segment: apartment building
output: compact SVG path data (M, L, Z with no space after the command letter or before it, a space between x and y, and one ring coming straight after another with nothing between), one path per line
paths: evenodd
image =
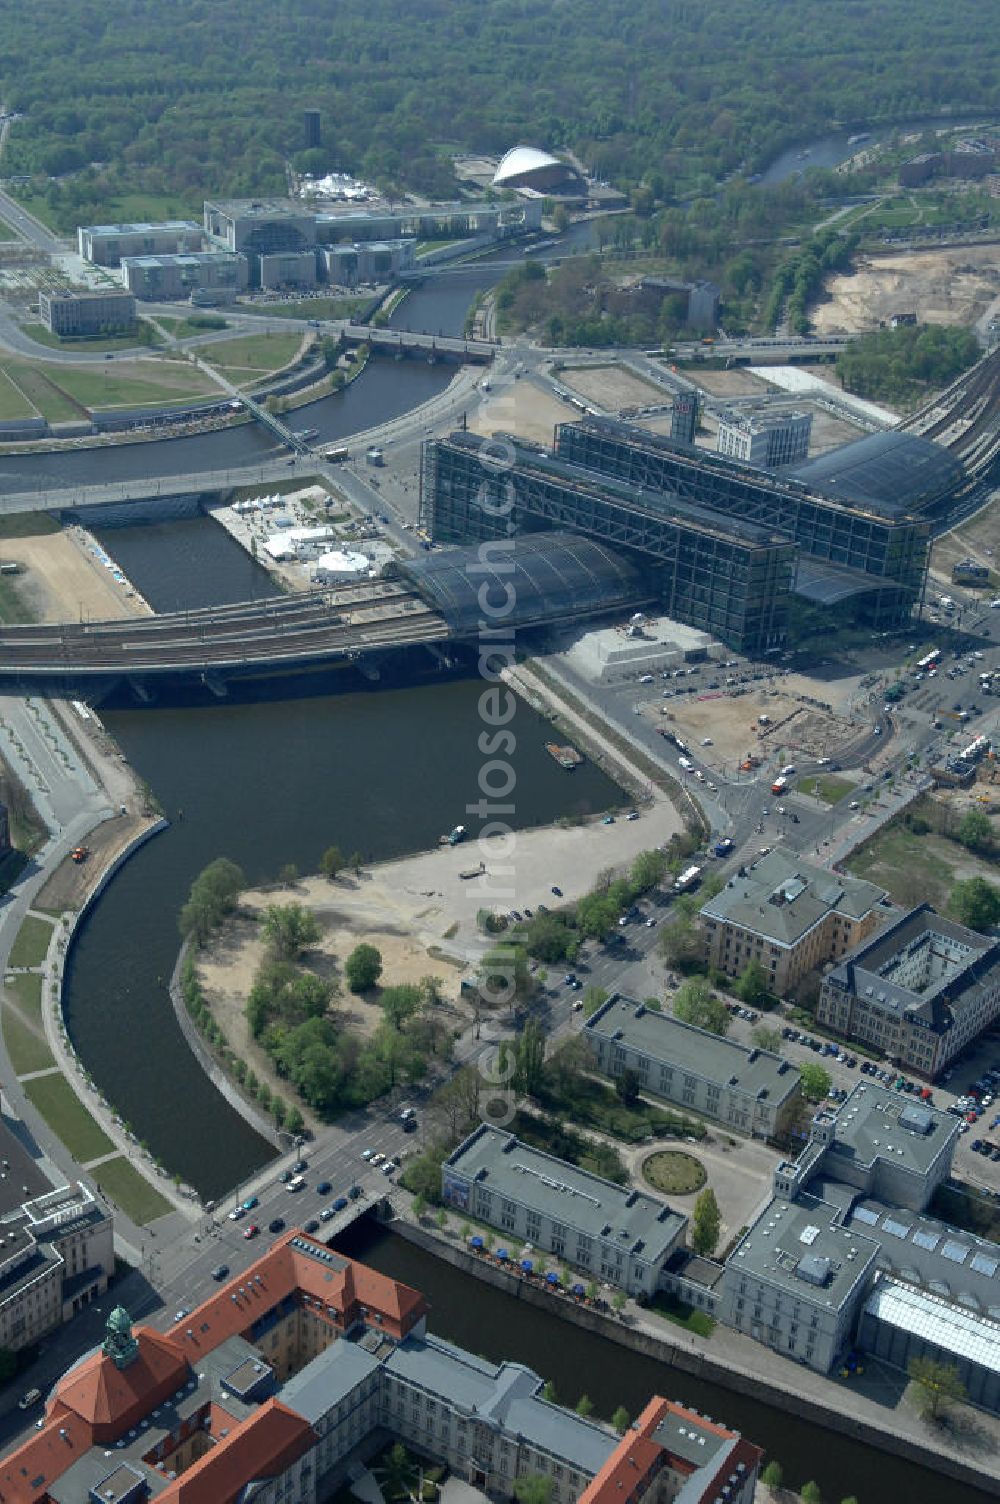
M800 1097L800 1074L792 1064L765 1050L747 1047L683 1022L667 1013L654 1011L635 1001L615 994L585 1022L583 1033L599 1069L614 1078L630 1070L636 1073L643 1091L716 1120L744 1136L769 1139L783 1133Z
M816 1019L841 1037L875 1047L913 1073L932 1081L1000 1016L1000 942L941 916L927 903L915 907L844 956L823 978Z
M884 890L871 883L822 868L780 846L729 880L721 892L706 902L700 910L707 963L731 976L738 976L752 959L761 963L772 992L781 996L797 984L811 969L841 957L880 926L887 916L888 899Z

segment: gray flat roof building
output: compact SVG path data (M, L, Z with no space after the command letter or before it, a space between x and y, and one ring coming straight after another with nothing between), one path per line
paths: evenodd
M592 1274L614 1282L634 1293L655 1293L662 1268L683 1237L688 1220L653 1196L614 1184L534 1148L502 1130L482 1123L445 1161L442 1167L442 1197L449 1205L471 1213L506 1233L515 1249L526 1242L556 1254Z
M615 994L586 1021L582 1032L602 1070L613 1077L634 1069L644 1090L722 1121L737 1130L759 1138L776 1135L799 1094L799 1072L790 1063L765 1050L750 1047L687 1024L669 1014L652 1010L633 1000Z

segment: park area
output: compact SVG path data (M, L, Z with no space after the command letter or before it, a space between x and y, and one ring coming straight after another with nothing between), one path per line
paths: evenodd
M172 1205L122 1154L103 1162L91 1172L95 1182L104 1195L111 1200L136 1224L143 1225L153 1221L173 1210Z
M652 1187L666 1195L687 1195L699 1190L704 1186L707 1178L706 1172L699 1160L689 1153L679 1150L656 1151L643 1162L642 1171L644 1177Z
M206 344L199 348L199 356L236 384L245 386L255 384L262 376L283 368L296 359L306 339L301 332L253 334Z
M995 885L997 877L996 861L987 856L981 856L935 829L929 828L918 804L910 813L911 825L900 819L891 821L855 851L845 864L853 874L883 886L897 903L907 906L926 901L942 912L946 912L956 881L979 877Z
M24 1084L25 1093L49 1126L79 1164L84 1164L105 1154L110 1154L115 1147L111 1140L83 1105L70 1085L60 1072L28 1079Z
M0 362L0 420L40 416L52 424L87 419L90 410L117 407L165 406L218 391L207 375L186 361L148 358L91 364L59 364L30 361L7 355Z

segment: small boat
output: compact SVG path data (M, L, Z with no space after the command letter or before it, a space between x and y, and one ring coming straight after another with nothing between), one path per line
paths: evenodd
M566 771L573 770L583 762L583 757L576 749L568 745L562 745L551 742L545 744L545 749L554 760Z

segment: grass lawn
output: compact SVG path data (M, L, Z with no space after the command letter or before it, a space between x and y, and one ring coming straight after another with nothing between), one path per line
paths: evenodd
M706 1338L712 1335L716 1323L714 1318L706 1312L679 1301L663 1292L659 1292L648 1303L648 1309L664 1319L684 1328L688 1331Z
M11 968L40 966L45 958L53 927L48 921L33 915L28 915L22 923L11 949L8 964Z
M172 1204L134 1168L124 1156L119 1156L98 1167L93 1173L93 1178L103 1193L125 1212L135 1223L143 1225L173 1210Z
M701 1189L707 1178L705 1169L695 1157L683 1151L667 1150L651 1154L642 1165L643 1176L656 1189L666 1194L688 1194Z
M301 332L285 334L271 333L249 335L219 342L205 347L201 353L206 362L216 366L240 369L246 371L271 371L287 364L295 358L302 340Z
M4 420L37 416L37 411L24 395L6 371L0 370L0 419Z
M269 304L247 305L241 310L268 317L329 320L350 318L370 302L369 298L344 296L310 299L273 305Z
M100 204L100 213L92 207L81 222L75 217L72 222L95 223L156 222L179 219L192 220L198 224L202 217L202 201L187 201L176 195L135 192L113 196ZM72 233L72 225L60 227L56 213L49 204L45 195L21 187L11 194L31 213L56 232L66 235Z
M796 791L815 796L830 805L836 803L853 789L854 785L848 780L831 775L816 774L800 779L796 785Z
M55 534L61 531L61 526L58 520L47 512L24 512L9 514L0 518L0 538L15 538Z
M13 381L36 411L51 422L69 421L83 417L80 407L50 378L43 368L26 361L7 359L0 363L0 369Z
M85 366L68 367L59 371L58 384L66 393L86 408L131 407L176 403L217 390L207 377L194 366L170 366L168 380L158 379L158 366L150 362L137 362L128 365L120 364L95 369Z
M170 334L176 338L184 338L226 329L230 326L229 321L217 315L205 314L179 318L168 316L158 316L156 322Z
M46 1069L54 1066L56 1062L44 1038L26 1023L15 1009L9 1005L3 1009L3 1031L4 1041L16 1075L21 1076L27 1073Z
M47 1123L78 1162L83 1163L111 1152L115 1146L77 1097L69 1083L61 1074L37 1078L24 1084L24 1091Z
M21 1013L31 1021L36 1021L41 1029L42 1011L42 976L38 973L24 973L13 977L4 985L9 998L16 1002Z
M899 822L893 822L877 833L848 859L846 865L854 875L868 879L886 888L897 903L910 904L925 900L941 911L945 911L952 887L957 878L979 875L990 881L996 878L996 865L978 858L956 843L933 832L917 835Z
M51 332L42 324L23 325L23 332L41 346L62 350L89 352L106 352L132 348L145 343L155 343L155 333L145 321L139 320L140 328L149 332L150 339L143 339L140 333L136 331L111 337L101 337L65 339Z

